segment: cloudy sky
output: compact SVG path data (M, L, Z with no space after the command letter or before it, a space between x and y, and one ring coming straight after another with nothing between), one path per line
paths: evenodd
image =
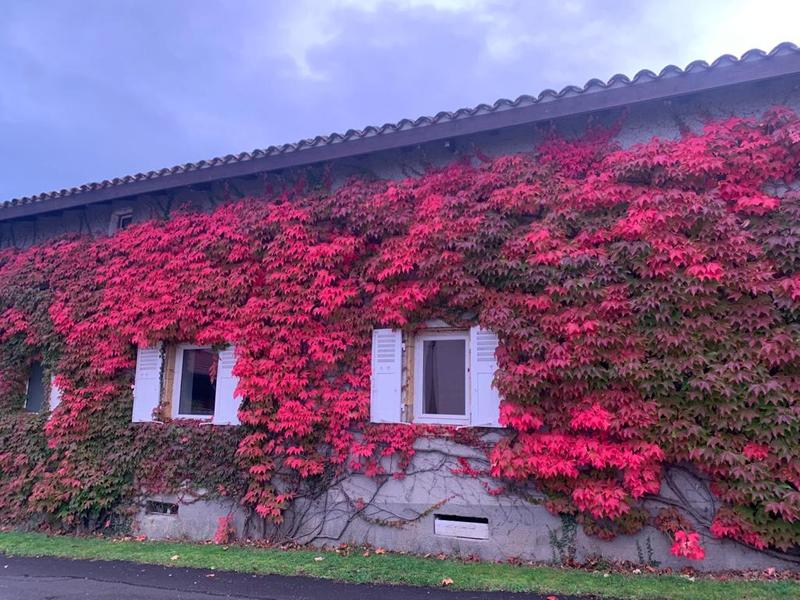
M756 0L286 0L58 0L0 0L0 200L342 130L422 115L586 81L673 63L683 66L697 58L711 60L724 53L740 54L752 47L769 49L782 41L799 42L800 1Z

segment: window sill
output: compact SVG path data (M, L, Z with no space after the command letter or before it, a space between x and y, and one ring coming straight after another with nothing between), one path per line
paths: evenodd
M413 420L413 424L428 425L445 425L461 427L472 427L469 419L453 417L422 416Z
M173 420L186 420L205 421L212 422L214 417L213 415L198 415L182 414L178 414L173 416Z

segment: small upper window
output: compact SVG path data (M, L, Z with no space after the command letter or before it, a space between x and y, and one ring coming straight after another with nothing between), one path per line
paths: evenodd
M45 396L44 375L42 364L37 361L31 365L26 388L25 411L33 413L39 413L43 409Z
M127 229L133 222L133 211L129 209L122 209L124 210L119 210L112 213L111 222L109 228L109 233L110 235L122 230Z
M418 335L415 344L415 421L420 422L463 424L469 423L469 375L468 332L429 332Z
M133 221L133 217L132 213L126 213L118 215L117 220L117 230L123 230L127 228L131 225Z
M217 380L218 353L207 347L185 346L179 346L176 357L175 383L176 387L173 402L177 401L177 408L176 417L209 417L214 416Z

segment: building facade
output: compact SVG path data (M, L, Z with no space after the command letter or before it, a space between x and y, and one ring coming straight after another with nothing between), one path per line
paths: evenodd
M707 475L682 461L664 465L659 493L644 494L640 502L655 515L660 508L678 506L703 536L706 559L694 564L670 551L673 540L648 522L634 534L607 539L590 534L567 513L556 515L547 504L548 496L529 489L498 495L485 448L512 434L501 416L502 393L493 382L498 366L496 351L503 338L481 323L451 322L447 315L431 315L408 328L375 323L371 335L369 422L379 424L443 427L457 433L417 437L410 457L386 453L380 460L382 475L403 472L403 477L377 476L357 470L329 477L324 488L286 502L279 520L258 518L237 499L195 488L193 494L143 491L136 499L135 529L150 538L212 539L225 518L240 537L269 537L318 545L369 544L387 549L503 560L515 557L535 561L585 560L594 556L674 567L724 568L797 567L797 546L784 552L709 535L701 525L712 522L721 505ZM657 138L670 141L703 129L704 124L734 118L759 119L776 105L800 113L800 50L787 43L768 53L753 51L739 59L724 56L711 64L693 63L683 70L671 66L657 74L643 70L631 80L623 76L508 101L286 145L3 203L0 207L0 244L7 249L27 249L75 234L112 239L128 229L153 221L170 220L174 214L206 214L241 198L268 197L278 181L320 177L335 191L364 172L380 180L400 181L465 160L473 161L534 152L556 134L566 139L579 138L598 128L614 131L612 143L624 150ZM133 382L131 422L138 425L193 420L214 427L254 427L241 421L236 343L139 339ZM24 404L30 413L48 405L55 412L61 399L55 367L32 363ZM764 192L777 198L793 191L791 183L778 183Z

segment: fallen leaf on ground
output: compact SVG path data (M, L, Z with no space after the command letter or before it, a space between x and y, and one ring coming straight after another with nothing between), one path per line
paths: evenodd
M318 562L324 560L324 557L320 556L318 556L313 559Z
M443 578L441 584L443 586L449 586L453 584L454 582L452 578L446 577L447 578Z
M382 555L386 553L386 550L380 547L379 547L375 549L375 554L380 555Z
M179 559L180 558L177 554L170 557L170 560L175 561Z

